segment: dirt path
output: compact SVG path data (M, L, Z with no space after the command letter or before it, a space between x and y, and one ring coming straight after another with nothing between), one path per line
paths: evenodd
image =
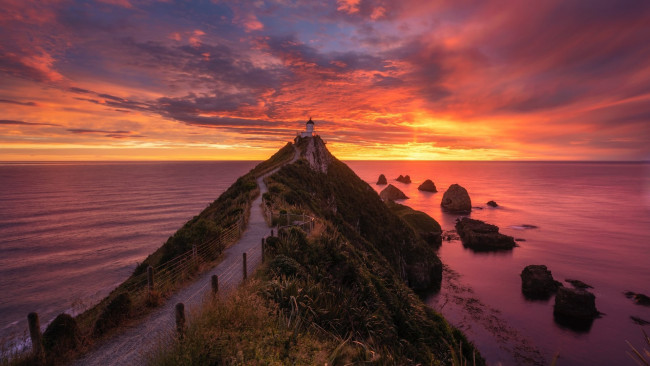
M94 366L117 365L139 365L146 362L146 355L157 347L167 342L174 336L175 328L175 305L181 301L185 306L185 311L190 322L193 314L199 311L204 300L211 295L211 277L216 274L219 278L219 294L226 294L241 283L243 276L242 253L247 253L247 265L248 273L252 273L261 262L261 239L269 234L270 230L266 223L262 209L262 195L268 191L262 178L276 172L278 168L257 179L260 190L260 194L252 203L248 225L239 241L224 251L223 260L211 270L198 277L195 282L181 289L167 300L165 304L155 310L138 323L115 335L104 343L81 358L73 362L72 365L89 365ZM299 157L299 153L294 145L295 153L290 163L295 162Z

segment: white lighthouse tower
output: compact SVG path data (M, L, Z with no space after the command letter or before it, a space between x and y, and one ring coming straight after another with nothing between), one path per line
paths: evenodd
M314 123L310 117L309 121L306 124L306 131L302 132L301 133L300 137L312 137L313 135L314 127Z

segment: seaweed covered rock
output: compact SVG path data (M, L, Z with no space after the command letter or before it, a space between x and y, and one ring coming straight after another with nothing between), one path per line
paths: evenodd
M545 265L530 265L525 267L520 275L522 280L522 293L529 299L548 299L562 284L554 279L551 273Z
M95 323L94 330L94 334L97 336L101 335L121 324L128 317L131 310L132 301L127 293L121 293L111 300L101 314Z
M418 190L422 191L433 192L437 192L437 189L433 181L429 179L426 179L418 188Z
M482 221L464 217L457 221L455 227L462 241L464 246L477 251L506 250L513 249L516 245L514 238L510 236L499 233L499 228L494 225L488 224Z
M397 179L396 177L396 181L407 184L409 184L411 183L411 179L409 175L404 176L400 175Z
M625 297L632 299L637 305L650 306L650 297L641 293L636 293L629 291L625 293Z
M593 319L597 318L600 314L596 308L595 303L595 295L583 289L576 289L564 287L559 287L555 298L554 311L554 315L557 322L578 328L583 328L590 327Z
M385 189L381 191L379 195L383 200L387 201L391 201L401 199L406 199L410 198L408 197L400 190L391 184L389 184Z
M457 184L453 184L449 186L446 192L445 192L441 201L441 207L446 211L454 213L466 213L471 211L471 200L469 195L466 189L461 186Z
M66 353L67 351L76 349L80 345L81 336L79 328L75 319L68 314L62 313L57 316L47 327L43 334L43 347L47 353L58 355Z
M384 174L380 174L379 178L378 179L376 184L379 185L385 185L387 184L387 180Z

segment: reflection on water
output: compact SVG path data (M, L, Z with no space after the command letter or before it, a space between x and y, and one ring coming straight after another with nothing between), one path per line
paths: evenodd
M560 352L559 365L628 364L626 339L638 347L642 347L640 327L630 316L650 320L650 308L637 305L623 295L627 290L650 294L650 206L645 198L650 186L649 164L619 163L481 162L348 162L352 169L378 191L383 187L374 184L380 173L409 197L403 203L429 214L441 223L443 230L452 230L458 216L442 212L440 202L444 191L455 182L466 188L475 207L469 217L499 226L501 232L519 239L518 246L510 251L477 253L467 249L453 236L443 242L438 254L447 266L441 292L426 299L429 305L440 311L454 324L465 331L492 364L549 364L554 354ZM556 322L553 315L554 297L547 301L527 301L521 292L520 272L529 264L546 264L556 280L561 281L567 278L579 279L593 286L597 308L606 315L593 321L589 330L581 332ZM430 178L438 188L439 193L424 193L417 190L418 184ZM399 174L411 176L413 184L403 184L394 180ZM493 208L486 204L492 199L500 206Z
M92 163L0 164L0 308L0 338L15 334L21 336L25 333L27 312L38 311L43 326L61 312L75 313L105 296L112 289L131 274L137 263L157 248L190 218L197 214L238 178L254 166L253 162Z

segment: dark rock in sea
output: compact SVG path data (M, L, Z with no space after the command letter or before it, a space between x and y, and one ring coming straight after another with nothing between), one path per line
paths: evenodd
M561 283L553 279L551 271L549 271L545 265L530 265L525 267L520 275L522 280L522 293L529 299L547 299L561 287Z
M385 185L387 184L387 180L384 174L380 174L380 175L376 184L379 185Z
M81 334L76 321L72 316L62 313L57 316L47 327L43 334L43 348L50 354L59 355L67 353L68 351L76 349L79 345L81 340Z
M426 179L418 188L418 190L422 191L433 192L437 192L437 189L434 183L434 182L429 179Z
M397 178L396 179L397 181L402 183L409 184L411 183L411 179L409 175L403 176L401 175Z
M478 251L508 250L514 248L516 244L513 237L499 233L499 228L494 225L488 224L482 221L464 217L456 221L455 227L465 247Z
M648 321L639 317L634 316L630 316L631 320L635 323L642 326L650 325L650 321Z
M458 240L460 240L460 238L458 234L455 230L448 230L443 232L442 236L445 241Z
M624 294L628 298L633 299L636 304L646 306L650 306L650 297L640 293L636 293L629 291Z
M471 200L468 193L466 189L461 186L457 184L452 184L447 190L444 194L441 203L443 209L449 212L456 213L467 213L471 211Z
M491 200L487 202L487 205L491 207L497 207L499 206L495 201Z
M521 225L522 228L527 229L535 229L539 227L537 226L528 224L525 224Z
M556 295L554 309L554 317L557 322L578 331L589 330L594 319L600 315L595 305L595 295L583 289L575 289L564 287L559 287Z
M515 241L518 242L524 242L527 240L523 238L516 238Z
M400 199L408 199L408 197L400 190L391 184L389 184L385 189L381 191L379 195L384 200L390 200L392 201Z
M586 289L593 288L593 287L579 280L573 279L565 279L566 282L571 284L574 288L579 289Z
M483 207L478 206L475 206L471 208L474 209L483 210Z

